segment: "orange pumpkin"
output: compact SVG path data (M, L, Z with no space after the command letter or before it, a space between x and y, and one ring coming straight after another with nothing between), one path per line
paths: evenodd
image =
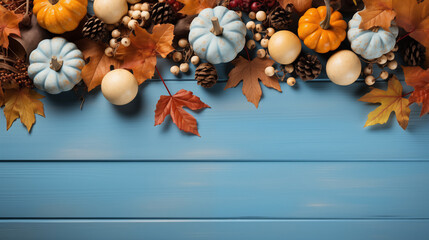
M65 32L74 30L78 27L79 23L87 13L88 0L34 0L33 14L36 14L39 25L44 28L53 33L57 34L61 34Z
M309 48L314 50L319 53L325 53L337 49L346 36L347 23L343 19L341 12L335 11L331 15L332 9L330 6L329 0L325 0L325 6L321 6L317 8L309 8L300 19L298 25L298 37L303 40L305 45Z

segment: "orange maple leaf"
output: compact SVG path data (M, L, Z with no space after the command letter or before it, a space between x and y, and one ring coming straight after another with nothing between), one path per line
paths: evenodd
M405 30L410 33L409 35L427 48L429 48L429 1L409 0L393 0L393 8L396 12L396 20L397 24Z
M24 16L20 14L16 14L0 5L0 46L4 48L8 48L9 44L9 41L8 36L13 34L19 36L21 36L19 28L19 24L22 20Z
M420 67L402 67L404 72L405 78L407 85L412 86L414 90L409 99L410 104L415 103L421 104L422 106L421 112L420 116L425 115L423 114L429 113L429 69L425 70Z
M243 86L242 90L248 101L254 104L257 109L259 102L262 95L262 91L259 82L259 80L267 87L276 89L277 91L282 92L280 85L278 81L275 77L268 77L265 73L265 68L274 64L273 60L266 58L264 59L256 58L251 61L249 61L244 58L240 56L240 57L233 61L234 67L230 72L228 81L225 87L225 90L229 88L236 87L243 80Z
M313 0L278 0L279 3L282 8L285 9L287 5L291 3L293 5L297 12L301 13L307 10L312 7L312 4Z
M388 87L387 91L375 88L370 92L366 94L358 100L360 101L372 103L381 103L381 106L377 107L375 110L368 114L368 119L364 127L365 127L377 124L383 124L387 122L392 112L394 111L396 115L397 120L400 126L405 130L408 124L410 112L409 104L409 100L403 97L402 90L402 86L399 80L394 76L388 82Z
M173 50L172 43L174 36L174 25L170 24L163 24L159 25L155 25L152 34L149 33L144 29L137 26L135 29L135 35L130 36L131 44L128 48L121 45L118 49L116 55L124 59L124 62L122 68L132 69L135 76L140 84L153 77L157 60L156 59L157 53L164 58Z
M390 31L391 22L396 17L396 13L393 9L393 5L392 0L363 0L365 5L365 9L358 13L362 16L362 20L359 27L365 30L370 29L374 27L382 27L386 31Z
M0 106L1 108L4 104L4 99L5 101L4 96L4 92L0 81Z
M7 122L7 131L11 127L14 121L18 118L20 118L22 123L24 124L29 132L36 120L35 118L35 114L45 117L44 112L43 103L39 99L45 98L34 90L27 88L22 89L7 89L5 92L5 105L4 112Z
M213 8L218 5L219 0L177 0L181 3L184 4L184 7L178 12L187 15L194 15L200 13L203 9L208 8Z
M168 96L162 95L159 100L156 106L155 115L155 126L162 124L166 117L166 116L170 115L173 121L178 127L181 130L200 136L198 131L197 122L195 118L190 114L183 109L184 106L192 110L196 110L204 108L209 108L211 107L201 101L199 97L195 96L192 92L188 91L182 89L172 96Z
M89 91L100 85L102 80L106 74L110 71L112 65L116 70L122 65L122 61L115 58L106 56L104 51L105 47L102 45L93 41L86 39L77 42L77 46L82 52L85 60L87 61L89 60L88 64L86 64L82 70L82 78L87 86Z

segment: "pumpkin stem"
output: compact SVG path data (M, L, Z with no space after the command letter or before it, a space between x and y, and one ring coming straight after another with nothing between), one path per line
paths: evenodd
M219 21L217 17L213 17L211 20L213 25L213 27L210 31L215 35L218 36L222 34L223 30L224 29L220 26Z
M49 0L49 2L53 5L57 4L59 1L60 0Z
M331 11L330 0L324 0L325 5L326 7L326 11L327 11L325 19L320 23L320 26L325 30L330 28Z
M380 28L381 27L376 26L370 29L374 32L378 32Z
M51 69L57 72L61 69L63 65L63 61L62 60L58 60L56 56L54 56L51 58L50 67Z

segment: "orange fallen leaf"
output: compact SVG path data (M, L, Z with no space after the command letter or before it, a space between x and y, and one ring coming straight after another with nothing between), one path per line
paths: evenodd
M291 3L293 5L297 12L301 13L306 11L307 10L312 7L312 4L313 0L278 0L279 3L282 8L285 9L287 5Z
M396 13L393 9L393 5L392 0L363 0L365 5L365 9L358 13L362 16L362 20L359 27L365 30L370 29L374 27L382 27L386 31L390 31L391 22L396 17Z
M89 91L100 85L103 78L110 70L111 65L117 70L123 62L115 58L106 56L104 52L105 48L103 45L87 39L77 41L78 48L82 51L85 60L89 59L89 63L85 65L82 71L82 78L87 86Z
M170 115L173 121L178 127L180 130L194 134L200 136L198 132L197 122L195 118L190 114L183 109L184 106L192 110L196 110L204 108L209 108L211 107L201 101L199 97L195 96L192 92L188 91L182 89L172 96L168 96L162 95L159 100L156 106L155 115L155 126L162 124L166 117L166 116Z
M132 69L135 76L140 84L153 77L157 60L156 59L157 54L164 58L173 50L172 43L174 36L174 25L170 24L163 24L159 25L155 25L151 34L144 29L137 26L135 29L135 36L131 34L130 40L132 44L128 47L120 46L117 51L117 56L124 59L124 62L122 68Z
M22 20L24 16L20 14L16 14L0 5L0 47L7 48L8 48L9 44L9 41L8 36L13 34L14 35L21 36L19 28L19 24Z
M1 85L1 81L0 83L0 106L1 108L4 104L4 99L5 101L4 96L4 92Z
M429 69L425 70L420 67L402 67L404 72L405 78L407 85L412 86L414 90L409 99L410 104L415 103L421 104L422 106L421 112L420 116L425 115L423 114L429 113Z
M181 3L184 4L184 7L178 12L187 15L192 15L200 13L203 9L208 8L213 8L218 5L218 0L177 0Z
M243 80L243 86L242 90L248 101L254 104L257 109L259 102L262 95L262 91L259 82L259 80L267 87L276 89L277 91L282 92L278 79L274 77L268 77L265 73L265 68L274 64L273 60L266 58L264 59L256 58L251 61L249 61L244 58L240 56L240 57L232 62L235 66L228 75L229 77L228 81L225 87L225 90L229 88L236 87Z
M377 124L383 124L387 122L392 112L394 111L396 115L397 120L400 126L405 130L408 124L410 112L409 104L409 100L403 97L402 90L402 86L399 80L394 76L388 82L388 87L387 91L375 88L370 92L366 94L358 100L360 101L372 103L381 103L381 106L377 107L375 110L368 114L368 119L364 127L365 127Z
M18 118L20 118L22 123L24 124L29 132L36 120L35 114L45 117L44 112L43 103L39 99L45 98L34 90L27 88L22 89L7 89L5 92L5 104L4 113L6 118L7 124L7 131L11 127L14 121Z
M429 1L413 0L393 0L393 8L396 12L396 20L397 24L410 34L411 37L418 41L423 45L428 48L429 46Z

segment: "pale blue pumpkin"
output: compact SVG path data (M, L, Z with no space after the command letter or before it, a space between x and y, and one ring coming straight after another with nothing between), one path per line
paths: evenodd
M246 29L245 25L237 13L222 6L218 6L213 9L211 8L207 8L201 11L197 17L193 20L190 26L189 41L191 44L195 53L202 59L206 59L209 63L216 64L223 63L232 61L243 48L245 44ZM214 24L212 21L214 17L218 19L219 26L223 29L219 35L211 29L214 29Z
M57 94L66 91L71 90L75 85L81 81L81 71L85 64L82 53L75 44L68 42L64 38L58 37L41 41L36 49L31 53L29 58L30 62L28 69L29 78L33 79L34 84L37 88L52 94Z
M390 28L390 32L383 29L379 28L372 30L364 30L359 28L362 19L358 11L349 22L349 29L347 35L350 42L352 50L356 53L360 55L364 58L369 60L378 58L387 53L391 51L394 47L396 43L396 39L398 35L398 28L393 20Z

